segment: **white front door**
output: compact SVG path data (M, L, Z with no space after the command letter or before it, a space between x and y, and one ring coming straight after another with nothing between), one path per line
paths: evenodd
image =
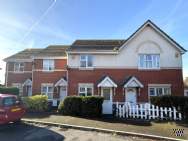
M126 102L130 102L132 104L136 104L137 100L136 89L134 88L128 88L126 92Z
M61 86L60 89L60 100L64 100L64 99L67 95L67 87L65 86Z
M27 94L28 96L32 96L32 87L31 86L27 86Z
M103 107L102 106L103 110L103 114L112 114L112 88L101 88L102 93L101 93L104 98Z

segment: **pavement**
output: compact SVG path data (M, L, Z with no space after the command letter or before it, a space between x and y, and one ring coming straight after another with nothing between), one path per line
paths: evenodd
M115 134L101 133L93 131L84 131L72 129L68 129L50 126L45 125L33 124L27 124L22 123L18 124L13 124L7 125L3 127L0 127L0 141L155 141L153 140L145 139L136 137L126 136L120 136Z

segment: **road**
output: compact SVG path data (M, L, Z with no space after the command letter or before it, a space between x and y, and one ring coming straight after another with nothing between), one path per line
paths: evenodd
M37 125L22 124L24 123L20 124L16 124L18 125L12 124L7 126L0 129L0 141L149 141L148 139L144 139L135 137L125 137L109 134L88 131L84 131L71 129L64 129L56 127L47 126Z

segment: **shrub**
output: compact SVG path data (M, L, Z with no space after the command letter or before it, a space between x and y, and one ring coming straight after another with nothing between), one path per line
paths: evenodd
M14 87L0 87L0 93L5 94L10 94L17 95L18 97L19 93L19 89Z
M151 97L151 99L150 99L152 104L157 105L163 107L175 107L179 110L180 110L181 113L183 113L184 117L188 119L188 97L180 96L173 96L167 95L169 96L159 96Z
M48 107L48 101L47 96L41 95L36 95L34 96L28 97L24 97L22 100L28 112L42 112L47 111Z
M89 97L82 97L82 116L95 117L100 117L102 113L102 108L103 98L101 97L91 96L87 96Z
M58 109L60 114L61 113L65 115L80 116L94 117L98 117L101 116L102 112L102 108L103 98L98 96L90 96L86 97L78 96L68 96L60 103Z
M61 113L65 114L66 115L72 115L77 116L81 115L81 111L82 97L74 96L69 96L65 98L63 102L60 103L58 109L60 112Z

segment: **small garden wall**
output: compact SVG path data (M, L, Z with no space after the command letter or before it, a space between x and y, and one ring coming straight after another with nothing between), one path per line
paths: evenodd
M14 87L0 87L0 93L5 94L10 94L17 95L18 97L19 93L19 89Z

